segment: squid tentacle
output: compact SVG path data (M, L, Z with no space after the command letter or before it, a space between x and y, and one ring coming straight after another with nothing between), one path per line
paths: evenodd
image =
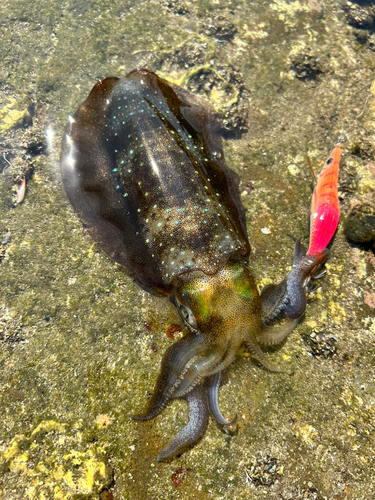
M196 386L183 396L188 403L189 413L189 420L186 426L181 429L168 443L164 449L159 454L157 458L158 462L167 461L179 455L199 441L205 432L208 425L209 413L220 425L227 426L232 425L237 421L237 416L231 421L226 420L221 413L218 400L218 394L221 378L221 371L215 374L206 378L205 382Z
M209 419L209 415L205 392L201 384L199 384L188 393L185 396L189 409L189 420L186 426L179 431L168 443L165 448L161 451L157 457L158 462L167 461L181 454L200 440L204 434L207 428Z
M175 388L172 394L172 398L177 398L182 397L188 393L192 389L205 377L209 376L214 372L216 372L223 363L227 355L227 346L212 345L212 352L207 356L193 359L192 361L182 375L180 383Z
M294 329L299 322L300 318L287 320L282 324L280 325L271 326L267 327L260 333L256 337L257 342L265 346L271 346L281 344L290 334Z
M207 379L205 385L208 408L211 415L220 425L229 426L234 424L237 420L237 416L231 421L226 420L223 416L220 410L219 404L218 395L221 379L221 372L217 372L217 373Z
M187 335L167 349L163 357L161 364L161 369L156 382L153 394L144 413L139 415L130 415L132 419L141 421L150 420L157 416L161 412L172 397L174 392L181 382L181 374L185 374L196 356L208 349L207 341L204 336L190 331ZM199 380L194 379L196 384Z
M245 341L247 346L257 361L268 370L272 372L279 373L284 373L286 371L279 368L269 361L264 353L259 346L255 339L249 337Z
M306 254L306 251L298 238L295 243L293 257L293 265L291 270L283 281L278 284L267 285L261 292L262 314L262 319L264 324L268 324L278 317L283 317L292 320L300 318L304 313L306 306L306 290L312 277L318 276L329 255L329 250L325 249L318 253L314 254Z
M220 372L232 363L237 353L239 347L242 342L242 336L239 340L228 342L224 344L211 344L211 351L210 355L193 360L180 383L175 389L172 394L173 398L181 397L188 393L199 381L216 373Z

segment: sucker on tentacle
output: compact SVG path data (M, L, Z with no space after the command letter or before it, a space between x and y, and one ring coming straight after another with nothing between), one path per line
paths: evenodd
M300 320L300 317L295 319L291 319L285 320L283 324L274 326L266 326L262 332L257 335L256 339L258 343L264 346L272 346L280 344L287 338L297 325Z

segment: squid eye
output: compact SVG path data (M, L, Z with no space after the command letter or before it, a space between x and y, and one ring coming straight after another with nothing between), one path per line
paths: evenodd
M195 317L192 311L187 307L181 303L176 298L177 308L179 313L182 319L191 326L195 328L197 326Z

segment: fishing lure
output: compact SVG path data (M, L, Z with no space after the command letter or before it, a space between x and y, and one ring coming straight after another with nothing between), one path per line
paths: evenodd
M339 221L340 213L338 195L338 186L339 166L341 155L341 145L339 144L328 158L318 178L316 186L313 193L310 215L310 242L307 254L319 253L326 248L336 230Z
M222 425L230 424L221 414L218 403L220 373L232 363L241 345L245 343L256 358L268 369L278 371L267 359L260 346L281 343L297 324L306 307L306 286L310 279L315 278L330 252L325 248L308 256L299 239L295 244L292 269L282 283L265 287L260 295L248 265L250 247L246 230L245 212L240 197L238 175L226 166L221 143L221 124L212 109L189 92L160 78L149 70L141 69L130 72L125 78L106 78L95 85L88 97L69 120L62 143L61 172L66 192L76 212L95 241L117 262L126 268L143 289L158 296L167 296L176 307L189 333L165 351L153 394L144 413L131 418L142 420L153 419L174 398L185 398L189 408L189 421L157 456L159 461L168 460L180 454L199 440L207 429L209 414Z

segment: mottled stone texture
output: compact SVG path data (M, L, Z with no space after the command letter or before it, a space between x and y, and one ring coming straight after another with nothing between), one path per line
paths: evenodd
M196 1L46 1L4 0L1 4L0 115L0 496L8 499L211 499L368 499L374 497L375 355L375 259L373 245L348 242L339 226L322 288L310 297L305 317L284 346L268 355L289 373L272 374L259 367L245 350L224 374L219 403L226 418L238 417L238 428L224 433L212 421L201 444L169 464L157 464L156 453L183 424L187 414L183 403L177 401L151 423L130 421L128 414L141 410L158 372L162 354L174 341L166 335L169 326L180 321L172 305L143 291L88 238L65 197L58 171L58 157L62 132L68 117L85 98L97 79L108 75L120 77L136 67L146 67L212 102L224 121L226 163L242 177L241 191L252 250L251 265L260 287L283 278L289 265L293 242L287 235L308 237L308 213L313 185L306 154L317 171L339 140L344 145L339 189L343 222L359 204L374 205L375 110L372 85L375 65L370 4L312 0L260 2ZM25 176L26 192L23 203L15 206L15 190Z

